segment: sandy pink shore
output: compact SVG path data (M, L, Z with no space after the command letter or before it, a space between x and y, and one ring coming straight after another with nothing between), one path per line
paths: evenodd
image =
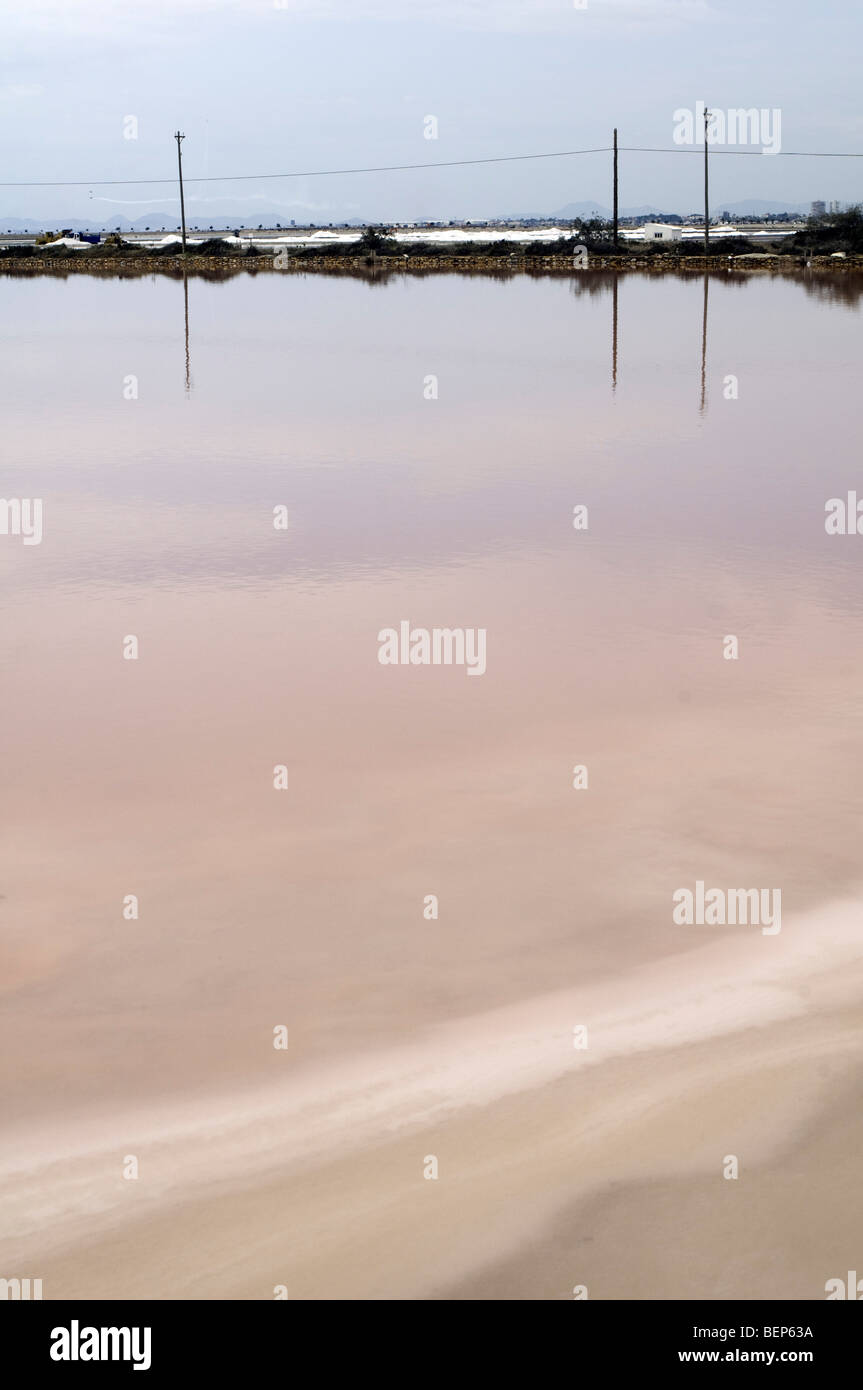
M745 1171L770 1163L799 1138L818 1109L832 1104L863 1058L863 1028L857 1008L863 971L858 904L842 904L806 918L786 920L781 935L726 938L586 990L564 992L434 1029L414 1045L303 1071L266 1091L200 1098L182 1106L53 1120L49 1131L23 1130L9 1137L3 1158L3 1263L44 1279L46 1296L267 1297L282 1282L296 1298L429 1297L529 1248L556 1213L596 1195L610 1182L686 1181L707 1173L717 1194L726 1186L720 1170L725 1154L737 1154ZM587 1024L588 1048L573 1048L573 1027ZM126 1156L139 1159L138 1180L122 1179ZM432 1154L440 1166L436 1181L422 1175ZM763 1296L744 1286L736 1297Z
M788 1043L793 1055L795 1034L798 1054L784 1065L763 1063L755 1036L745 1048L751 1067L729 1068L727 1087L706 1080L696 1096L687 1085L678 1104L658 1109L652 1135L638 1127L631 1134L643 1157L643 1176L634 1179L610 1167L608 1182L593 1194L560 1206L507 1256L493 1259L464 1278L445 1282L433 1297L463 1300L571 1300L576 1281L588 1287L590 1299L824 1300L827 1281L858 1267L863 1240L863 1214L855 1197L863 1135L859 1052L861 1019L857 1012L844 1036L857 1060L849 1062L830 1049L818 1050L818 1030L790 1025ZM716 1157L731 1132L742 1160L739 1181L725 1181ZM705 1142L704 1164L676 1172L675 1158L691 1149L695 1133ZM772 1124L774 1137L767 1152L756 1137ZM748 1126L755 1142L745 1139Z

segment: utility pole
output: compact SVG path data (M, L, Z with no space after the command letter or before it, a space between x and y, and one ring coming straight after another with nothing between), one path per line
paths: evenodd
M618 130L614 127L613 138L613 239L615 249L618 245Z
M704 253L706 258L709 253L709 204L708 181L708 124L711 113L705 108L704 117L704 235Z
M179 182L182 232L182 253L184 260L186 256L186 231L184 201L182 166L181 143L185 137L181 132L177 131L174 137L177 141Z

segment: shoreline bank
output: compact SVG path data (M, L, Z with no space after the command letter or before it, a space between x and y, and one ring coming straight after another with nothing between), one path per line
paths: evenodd
M100 277L160 274L175 278L212 275L213 271L257 273L355 275L380 279L408 274L453 273L470 274L587 277L599 271L653 275L670 273L684 277L714 271L793 277L812 269L845 275L863 272L863 256L849 256L839 261L829 256L772 256L756 252L748 254L678 257L659 255L641 259L610 255L593 257L588 267L574 268L571 255L555 255L546 257L515 255L499 256L335 257L331 255L288 259L287 264L275 265L272 258L260 256L187 256L144 256L77 259L72 257L29 257L0 259L0 273L10 276L88 274Z

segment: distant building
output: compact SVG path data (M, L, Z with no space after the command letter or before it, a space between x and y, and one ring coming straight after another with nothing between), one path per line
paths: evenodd
M841 206L840 202L836 200L832 200L829 206L829 210L831 214L837 214L841 212Z
M826 206L824 201L813 201L811 204L810 215L814 217L824 216L826 212Z
M646 222L643 227L644 241L677 241L681 239L682 230L680 226L667 223Z

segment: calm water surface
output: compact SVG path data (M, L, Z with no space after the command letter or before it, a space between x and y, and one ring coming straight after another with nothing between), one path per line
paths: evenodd
M825 501L862 488L859 280L843 279L689 279L593 276L547 280L434 277L386 283L265 274L188 286L188 368L182 284L163 279L28 278L0 280L0 391L3 401L2 496L44 499L43 544L0 536L2 820L0 975L4 1108L15 1123L47 1112L60 1096L70 1106L268 1078L283 1061L270 1045L274 1024L289 1025L292 1067L324 1054L354 1055L447 1020L687 949L695 941L671 923L671 892L695 881L781 888L784 919L851 891L858 884L863 742L860 685L863 644L863 539L825 534ZM380 666L377 633L406 619L416 626L485 627L488 671ZM589 792L571 789L573 765L589 768ZM274 765L289 767L289 791L272 790ZM273 507L288 506L289 531L273 530ZM725 635L738 636L740 660L723 660ZM575 505L589 507L589 530L572 529ZM139 638L139 660L122 659L125 636ZM123 920L128 894L139 897L139 920ZM439 896L439 919L423 918L427 894Z

